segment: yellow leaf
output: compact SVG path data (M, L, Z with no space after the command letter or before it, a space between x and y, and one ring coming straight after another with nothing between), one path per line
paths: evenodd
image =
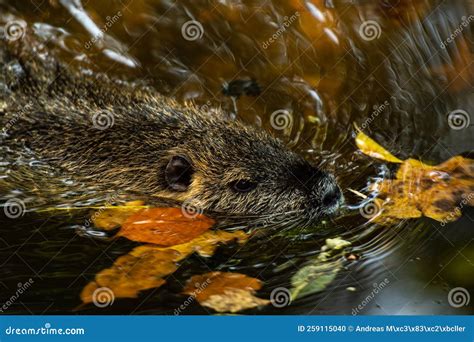
M93 213L91 217L93 223L95 227L100 228L106 230L110 230L121 226L126 219L135 213L144 209L143 201L132 201L128 202L123 206L112 207L100 209Z
M409 159L403 162L396 174L396 179L387 179L370 187L379 193L377 200L381 210L380 214L373 218L376 222L389 223L396 220L421 217L423 215L444 223L450 222L460 218L462 207L474 205L474 160L456 156L438 165L431 166L414 159Z
M355 141L358 148L365 154L371 157L383 160L394 163L401 163L403 161L393 155L381 146L376 142L361 131L360 129L356 128L358 131Z
M205 274L193 276L189 279L183 292L196 298L202 306L209 307L218 312L230 312L234 313L243 310L267 304L271 301L253 296L253 294L262 287L261 281L243 274L228 272L211 272Z
M114 298L132 298L137 296L139 292L148 289L160 287L165 283L164 277L174 272L178 266L178 262L182 260L195 251L203 256L211 256L219 244L235 240L240 243L246 242L247 234L241 231L233 232L209 231L186 243L170 247L162 247L155 245L147 245L139 246L135 248L127 254L118 258L111 267L103 270L96 274L94 281L85 286L81 294L81 298L84 303L89 303L93 301L93 295L95 290L102 287L106 287L112 291Z

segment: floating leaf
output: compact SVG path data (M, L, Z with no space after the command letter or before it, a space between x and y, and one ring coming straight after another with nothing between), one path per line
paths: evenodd
M456 156L436 166L431 166L410 158L402 163L396 175L396 179L383 181L373 185L371 189L379 192L377 200L381 208L381 214L373 219L378 222L387 223L400 219L419 217L423 215L441 222L449 222L458 219L461 215L461 209L465 206L474 205L474 160Z
M92 214L91 218L93 223L95 227L100 228L105 230L109 230L114 229L121 226L125 221L129 217L135 213L144 209L144 201L132 201L127 203L123 206L112 207L100 209Z
M298 298L324 290L334 279L342 266L342 262L339 256L342 253L343 249L351 245L350 241L346 241L339 237L326 240L326 244L321 249L321 251L315 259L297 271L291 280L292 287L291 292L291 299L294 300Z
M195 238L205 232L214 224L213 220L199 213L193 217L186 217L179 208L152 208L142 210L127 218L118 234L134 241L153 243L165 246L171 246L187 242Z
M381 146L380 145L357 128L358 132L355 141L358 148L365 154L371 157L384 160L388 162L397 163L402 163L402 161L393 155Z
M211 272L201 275L194 276L188 280L187 284L183 292L196 298L202 306L205 306L219 312L230 312L234 313L239 311L264 305L266 305L271 301L253 296L253 293L261 288L262 284L260 280L239 273L221 272Z
M93 294L96 289L102 287L106 287L111 290L115 298L130 297L136 297L140 291L159 287L165 283L164 277L174 272L179 267L177 263L185 258L192 253L196 252L203 256L211 256L219 244L235 240L241 243L245 242L248 235L241 231L233 233L219 231L217 232L207 232L195 239L184 244L177 245L172 247L161 247L154 245L146 245L137 247L127 254L118 258L111 267L101 271L96 275L95 280L88 284L83 290L81 294L81 298L84 303L90 303L93 299Z
M251 293L247 291L239 289L229 289L220 294L211 295L208 299L201 303L201 305L211 308L218 312L229 312L233 313L252 308L267 305L271 302L269 300L256 297Z
M350 246L352 244L348 241L344 240L340 237L335 237L337 238L330 239L326 239L326 243L325 247L332 250L339 250L346 247Z

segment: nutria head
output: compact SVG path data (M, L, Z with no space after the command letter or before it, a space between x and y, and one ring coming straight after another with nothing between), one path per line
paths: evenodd
M229 214L270 216L274 214L293 214L309 221L313 221L324 215L331 215L336 212L342 201L342 194L333 176L312 166L300 156L291 151L281 142L267 133L234 121L230 122L217 118L194 114L186 116L185 124L176 131L176 145L170 148L160 160L159 175L164 181L165 191L159 191L159 195L169 197L190 203L198 208Z

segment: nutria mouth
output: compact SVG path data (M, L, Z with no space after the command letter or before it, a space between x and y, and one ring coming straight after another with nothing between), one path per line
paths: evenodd
M201 209L230 214L269 217L275 214L295 215L303 221L314 222L324 215L334 215L342 200L342 194L333 176L312 166L300 156L289 150L278 140L269 134L236 121L226 120L224 114L217 110L207 113L193 106L182 105L151 90L112 80L103 75L91 75L67 68L46 53L42 58L36 57L41 47L29 36L17 45L10 44L2 54L1 64L6 77L7 95L3 96L3 124L7 129L2 143L12 148L27 148L35 157L48 163L65 175L78 180L83 187L94 186L106 189L121 189L184 202L190 202ZM37 179L37 183L48 182L48 179Z

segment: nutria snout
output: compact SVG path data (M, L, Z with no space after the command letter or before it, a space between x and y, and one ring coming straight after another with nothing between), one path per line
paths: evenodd
M193 105L182 105L152 90L114 81L102 75L93 75L72 70L63 66L53 58L36 58L31 47L23 46L18 50L12 49L9 60L3 62L3 71L8 73L19 68L24 70L14 75L15 84L8 85L10 92L1 99L5 103L3 120L15 122L7 131L3 143L12 148L25 148L37 158L46 162L64 176L72 178L85 189L102 189L146 194L163 199L187 203L205 211L247 217L271 218L277 215L291 216L303 222L314 222L323 216L335 214L343 198L334 176L312 166L300 156L290 150L280 141L266 132L229 119L219 109L208 113ZM49 180L29 174L28 178L35 178L39 192Z
M315 167L311 166L305 161L303 165L299 166L295 171L293 175L296 181L300 182L303 190L307 193L308 199L306 210L311 211L316 211L320 210L321 214L331 216L337 213L344 200L341 190L335 178L332 174L322 171Z

